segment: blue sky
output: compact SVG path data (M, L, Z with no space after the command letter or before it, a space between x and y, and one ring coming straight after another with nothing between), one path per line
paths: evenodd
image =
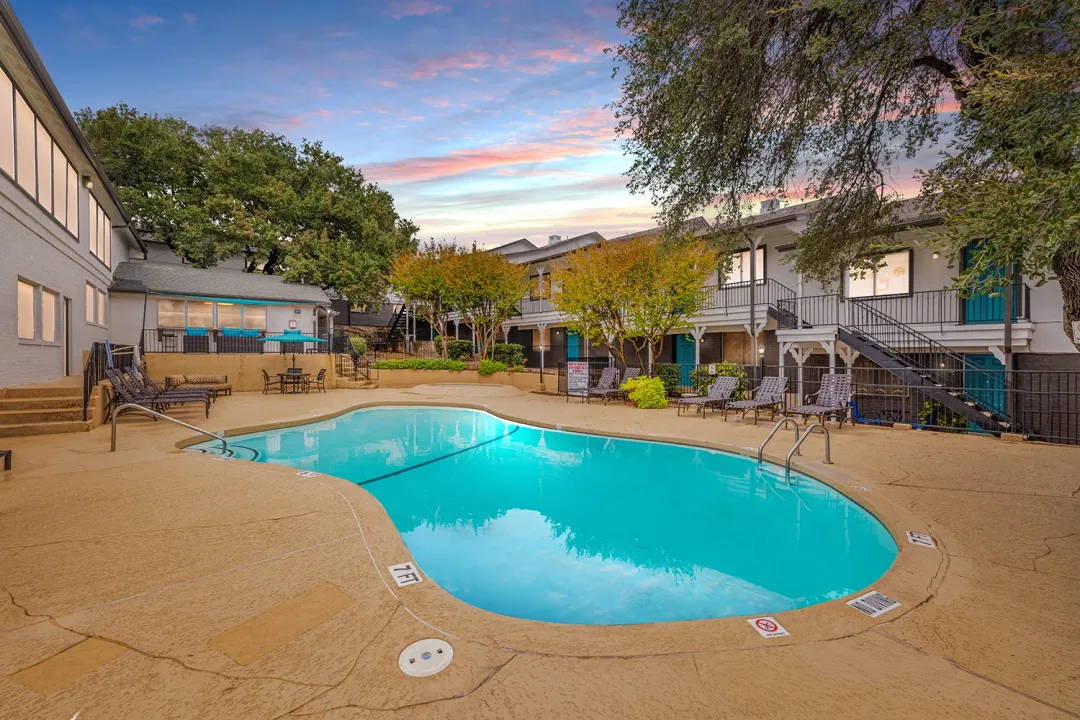
M100 108L123 101L145 112L178 115L194 123L258 126L294 139L315 138L393 193L400 213L420 224L421 236L489 246L522 237L540 241L551 234L572 235L596 230L609 237L655 225L648 198L630 195L622 174L630 164L614 137L612 113L604 107L616 97L619 83L611 77L612 61L602 50L618 42L616 0L307 0L191 0L180 2L86 0L76 3L11 0L14 7L70 108Z

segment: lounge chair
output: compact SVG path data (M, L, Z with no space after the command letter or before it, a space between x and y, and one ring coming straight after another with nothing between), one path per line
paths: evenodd
M263 394L265 395L271 388L276 388L282 393L282 381L280 377L272 378L265 369L261 370L264 380L264 385Z
M719 376L710 387L706 395L695 397L680 397L675 402L677 409L677 415L681 413L684 408L694 407L696 412L700 411L702 418L706 415L705 410L711 407L725 410L724 416L726 422L727 418L726 409L738 385L739 378L731 376Z
M805 424L811 418L816 416L824 423L827 417L833 417L837 419L841 429L847 417L848 407L851 397L851 376L846 374L829 373L822 376L818 392L807 395L805 399L805 404L789 410L786 414L802 416Z
M608 390L601 391L597 391L597 395L601 396L605 405L610 400L623 399L627 399L628 393L621 386L627 381L639 377L641 373L641 369L636 367L630 367L625 369L625 373L621 379L617 379L615 387Z
M191 402L198 402L204 404L206 417L208 418L211 400L209 391L201 389L179 389L159 390L145 375L139 380L111 369L106 369L106 375L120 403L133 403L160 412L166 412L173 403L181 405Z
M732 402L728 403L725 409L725 421L729 410L742 410L742 418L749 412L753 410L755 426L757 425L760 412L764 410L769 410L772 418L782 410L787 383L787 378L775 376L767 376L762 379L761 383L753 392L751 399Z
M606 397L609 392L619 389L617 388L618 373L617 369L609 366L604 368L596 385L587 389L586 393L583 400L588 404L590 398L594 396L604 398L606 403Z

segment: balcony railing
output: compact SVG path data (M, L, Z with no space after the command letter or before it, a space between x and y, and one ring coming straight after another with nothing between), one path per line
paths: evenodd
M170 328L144 329L142 341L142 353L224 354L269 354L284 353L307 354L324 354L330 352L341 352L344 342L340 335L331 338L326 333L310 334L328 342L285 342L274 339L286 337L284 332L262 331L251 332L246 336L226 336L220 330L208 329L204 335L188 334L185 329Z
M550 299L546 298L524 298L518 304L518 310L521 315L525 315L551 312L556 309Z
M705 287L706 299L703 309L726 311L730 309L745 308L751 305L751 282L740 282ZM771 279L756 281L754 288L754 305L777 305L782 301L794 298L795 292L781 283Z

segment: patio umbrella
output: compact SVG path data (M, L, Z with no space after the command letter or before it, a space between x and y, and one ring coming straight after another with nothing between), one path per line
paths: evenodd
M266 336L257 339L257 342L303 343L307 342L320 343L326 343L327 340L295 332L289 332L288 331L278 336ZM295 366L295 359L296 355L295 348L293 344L292 361L292 366Z

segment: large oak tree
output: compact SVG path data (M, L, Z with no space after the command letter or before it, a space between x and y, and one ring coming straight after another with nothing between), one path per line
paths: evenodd
M1062 284L1066 333L1080 316L1080 193L1080 101L1080 0L623 0L619 24L628 37L615 51L624 94L613 106L634 162L629 174L631 189L650 193L671 227L705 208L715 208L723 227L740 229L754 199L776 196L818 200L798 245L795 268L809 276L834 285L847 269L873 266L900 226L892 171L902 157L943 142L944 154L924 175L923 200L928 209L944 212L944 229L934 241L954 257L974 241L981 248L976 261L955 279L961 290L993 290L1007 281L1000 269L1014 263L1018 271L1040 283L1054 275Z

